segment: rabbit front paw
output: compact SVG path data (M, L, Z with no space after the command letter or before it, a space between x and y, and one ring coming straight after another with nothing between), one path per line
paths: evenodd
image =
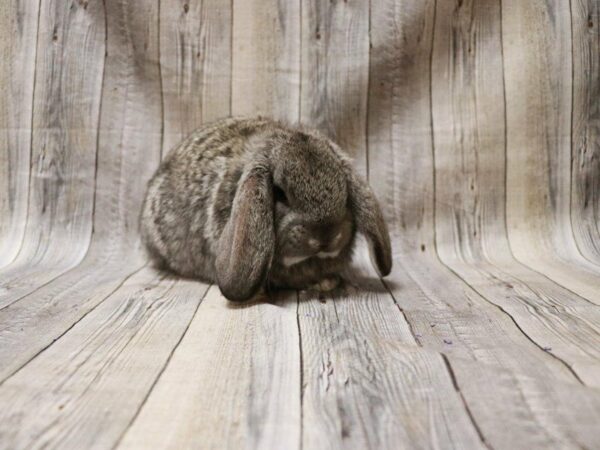
M340 277L325 277L317 283L311 286L311 290L319 292L329 292L333 290L339 286L340 282Z

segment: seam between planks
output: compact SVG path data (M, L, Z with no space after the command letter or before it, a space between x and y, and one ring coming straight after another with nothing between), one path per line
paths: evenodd
M300 19L299 24L299 54L298 65L299 69L298 92L298 112L297 121L298 125L302 122L302 98L303 64L302 66L303 58L303 11L302 7L303 1L299 0L298 2L299 8L299 15Z
M570 137L569 143L570 145L570 166L569 189L570 193L569 202L569 223L574 243L579 255L588 262L593 265L598 266L598 262L593 261L582 252L577 238L575 235L575 230L573 226L573 203L575 194L574 191L574 180L573 178L574 172L573 168L575 159L574 124L575 96L575 63L574 59L575 53L574 48L575 46L573 20L574 13L573 6L573 1L569 0L570 33L571 43L571 86Z
M139 416L143 408L146 404L155 387L159 381L172 359L175 352L183 340L196 316L200 306L202 304L212 285L208 285L198 302L193 314L182 334L173 347L166 360L145 395L135 413L115 443L111 448L113 450L119 446L127 433L131 428ZM172 286L169 291L173 288Z
M469 418L481 441L486 448L491 449L493 448L487 441L475 419L461 390L459 386L455 375L450 362L448 358L444 353L440 353L455 390L461 399L461 400Z
M437 176L435 164L435 155L436 153L433 110L433 86L434 80L433 67L436 25L437 17L437 0L433 0L433 11L431 40L429 60L429 107L430 121L431 143L432 178L432 201L431 205L432 209L432 222L433 246L435 254L439 257L437 242L437 214L436 210L437 200Z
M369 106L370 102L371 82L372 84L371 75L371 59L372 53L371 30L372 23L371 22L371 10L372 2L369 0L368 11L368 21L367 19L368 30L367 34L368 46L367 78L366 87L367 92L365 106L366 111L365 114L365 169L367 184L370 178L369 151L369 138L370 108Z
M234 82L233 77L234 73L233 66L233 58L234 36L234 0L230 0L230 48L229 55L230 63L229 67L230 71L229 101L229 115L232 116L233 114L233 86Z
M40 290L63 277L67 276L72 272L78 270L85 261L85 255L84 258L72 267L61 273L55 276L55 277L40 285L33 290L19 297L8 304L0 307L0 311L10 307L20 301L34 294ZM73 283L68 286L71 287L79 281L78 279Z
M418 346L422 347L422 344L414 331L413 325L409 320L404 309L400 305L394 295L392 291L382 278L380 280L383 285L388 292L392 299L395 305L403 317L409 328L411 334ZM414 282L410 274L406 270L405 272L408 277Z
M160 93L161 117L161 131L160 129L161 136L159 153L161 162L163 158L165 150L164 148L165 132L165 106L163 84L163 73L162 68L163 68L161 56L161 0L158 0L157 21L157 39L158 43L157 47L158 61L157 60L158 68L158 77ZM202 119L203 122L203 116Z
M106 74L106 64L108 49L108 22L106 0L102 1L104 12L104 54L102 74L102 80L100 90L99 105L97 126L96 135L95 163L94 170L94 193L92 201L92 219L91 237L86 254L83 259L87 256L95 231L96 220L95 222L98 191L97 187L98 177L98 167L100 148L100 140L103 104L103 100L105 88Z
M567 292L577 299L589 304L594 308L598 308L598 306L587 299L576 293L569 290L565 287L559 284L545 275L536 271L528 266L515 259L513 265L522 267L545 278L550 283L558 288ZM537 295L539 295L537 290L532 288L526 281L518 276L512 274L501 268L490 260L486 258L486 261L504 275L515 280L528 287L531 291ZM488 271L484 271L495 279L501 281L500 279ZM570 316L581 320L581 316L569 313Z
M300 373L300 426L299 445L299 449L303 449L303 437L304 415L304 397L305 393L304 378L304 362L303 347L302 334L300 322L300 296L298 291L296 291L296 299L297 303L296 314L296 320L298 329L299 343L299 351Z
M35 354L19 367L0 381L0 386L30 363L32 361L65 335L87 316L101 305L119 289L134 275L141 271L148 264L146 263L128 275L107 295L99 301L99 302L86 312L59 335Z

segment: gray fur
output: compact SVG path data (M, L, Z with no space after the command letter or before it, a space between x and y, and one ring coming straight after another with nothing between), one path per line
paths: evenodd
M374 266L383 277L390 272L392 263L389 234L376 198L366 183L353 170L350 161L334 143L316 131L292 128L268 119L230 119L221 120L200 128L169 153L149 183L141 214L141 234L150 254L160 265L181 275L216 283L229 300L242 301L251 298L261 287L306 288L319 284L322 280L336 278L349 264L357 230L365 235L370 245Z

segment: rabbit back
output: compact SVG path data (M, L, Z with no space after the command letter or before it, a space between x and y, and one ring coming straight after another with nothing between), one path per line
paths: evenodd
M248 138L268 125L268 121L259 119L238 120L225 119L198 129L168 154L149 183L141 214L141 235L150 255L159 266L185 276L198 278L207 282L215 282L214 258L218 239L229 217L238 182L241 175Z

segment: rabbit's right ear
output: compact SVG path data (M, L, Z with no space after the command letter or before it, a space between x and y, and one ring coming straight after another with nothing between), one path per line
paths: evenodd
M259 289L265 280L270 266L274 251L275 235L273 213L273 198L271 176L269 169L264 164L256 163L245 170L240 181L234 200L230 216L218 241L218 249L215 265L217 282L221 291L226 298L233 301L242 301L250 299Z

